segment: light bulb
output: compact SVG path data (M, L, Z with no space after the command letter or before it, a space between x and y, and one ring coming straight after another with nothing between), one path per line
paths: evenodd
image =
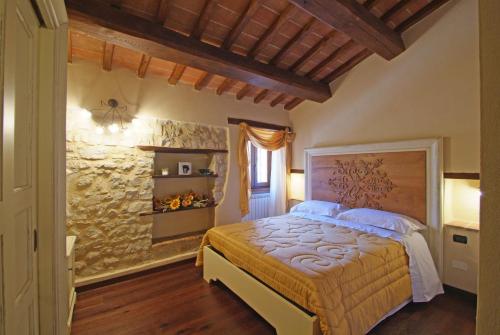
M86 109L82 108L81 110L80 108L80 114L81 114L83 118L88 119L90 119L92 116L91 112Z
M109 125L108 128L109 131L114 134L115 132L116 134L119 130L119 128L117 124L116 123L112 123L114 124Z
M100 135L104 133L104 128L102 127L96 127L96 133Z

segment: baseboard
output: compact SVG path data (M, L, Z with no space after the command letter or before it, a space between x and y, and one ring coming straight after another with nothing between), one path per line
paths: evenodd
M74 281L78 292L84 291L92 286L91 288L98 286L102 286L110 284L114 281L119 278L141 273L150 270L174 263L195 258L198 251L194 251L167 258L153 261L124 269L114 271L94 276L78 278Z

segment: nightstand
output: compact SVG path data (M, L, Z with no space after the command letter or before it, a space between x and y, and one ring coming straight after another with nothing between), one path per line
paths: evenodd
M479 223L450 222L445 224L444 229L444 283L451 286L473 293L477 292L478 261L479 257Z

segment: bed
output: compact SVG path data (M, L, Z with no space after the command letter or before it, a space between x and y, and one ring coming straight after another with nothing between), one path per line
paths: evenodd
M330 215L297 211L286 215L213 228L204 237L197 261L198 266L203 264L205 281L220 280L276 328L278 335L311 335L365 334L379 322L411 301L420 302L428 301L437 294L442 293L442 287L438 275L440 268L440 195L441 179L440 140L425 140L306 150L306 199L326 201L352 208L371 208L399 213L419 221L428 227L424 232L401 233L352 220L340 220Z

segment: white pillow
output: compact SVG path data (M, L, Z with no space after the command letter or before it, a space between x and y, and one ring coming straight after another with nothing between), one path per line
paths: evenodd
M373 226L398 232L403 234L407 234L411 232L426 229L425 225L414 219L404 215L385 211L366 208L358 208L356 209L351 209L343 212L337 215L336 219L369 225Z
M292 207L290 210L290 213L297 212L335 217L339 213L348 209L340 204L332 202L323 201L315 200L307 200Z

